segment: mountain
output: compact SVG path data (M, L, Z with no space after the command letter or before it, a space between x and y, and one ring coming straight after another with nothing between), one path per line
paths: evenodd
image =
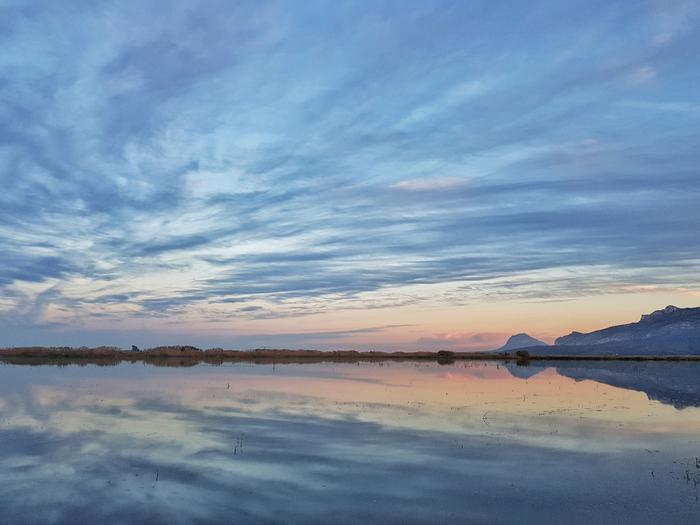
M551 353L560 355L571 354L585 355L590 354L617 354L621 355L648 354L670 355L677 354L700 354L700 307L692 308L680 308L670 305L665 308L642 316L639 322L609 327L588 333L573 332L557 339Z
M537 339L532 337L525 333L520 333L510 337L504 345L495 351L508 351L522 348L526 348L542 346L547 346L547 344Z

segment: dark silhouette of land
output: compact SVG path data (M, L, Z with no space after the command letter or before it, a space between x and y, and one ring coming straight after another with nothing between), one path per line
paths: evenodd
M700 361L699 355L552 355L536 352L544 347L535 347L506 354L492 351L486 352L418 351L414 352L350 351L341 350L337 351L302 350L280 349L228 350L217 348L203 350L192 346L162 346L139 351L127 351L114 347L79 348L65 347L21 347L0 349L0 362L18 364L90 364L113 365L123 362L139 362L160 366L193 366L199 363L220 364L224 362L283 363L349 362L402 360L421 361L436 361L440 363L449 363L460 360L536 361L540 360L565 361Z

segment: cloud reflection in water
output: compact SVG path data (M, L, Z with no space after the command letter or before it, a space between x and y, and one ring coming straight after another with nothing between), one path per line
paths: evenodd
M500 364L439 366L429 363L354 364L201 366L189 369L159 369L125 364L105 369L0 366L0 501L4 522L66 523L107 521L113 523L370 522L618 522L691 521L697 511L697 489L682 477L692 458L700 453L693 440L700 428L697 408L679 410L648 399L642 394L590 381L577 382L547 369L528 379L515 377Z

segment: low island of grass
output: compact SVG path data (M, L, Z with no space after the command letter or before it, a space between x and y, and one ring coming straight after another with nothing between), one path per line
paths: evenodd
M413 351L401 352L338 350L330 351L291 349L228 350L220 348L203 349L186 345L182 346L160 346L143 350L126 350L116 347L41 347L37 346L25 347L0 348L0 362L19 364L92 364L111 365L123 362L139 362L163 366L186 366L201 363L218 364L237 361L259 363L292 363L345 362L406 360L417 361L434 361L445 364L460 360L493 360L526 362L546 360L553 361L576 360L619 361L700 361L699 355L552 355L543 350L538 353L527 350L508 352L489 351L485 352Z

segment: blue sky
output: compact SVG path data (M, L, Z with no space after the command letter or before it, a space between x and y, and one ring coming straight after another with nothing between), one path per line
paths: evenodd
M319 348L490 347L512 331L530 330L545 338L627 319L671 301L683 306L700 303L700 88L700 5L695 2L475 2L471 1L329 2L3 2L0 13L0 344L145 344L188 342L208 347L299 346Z

